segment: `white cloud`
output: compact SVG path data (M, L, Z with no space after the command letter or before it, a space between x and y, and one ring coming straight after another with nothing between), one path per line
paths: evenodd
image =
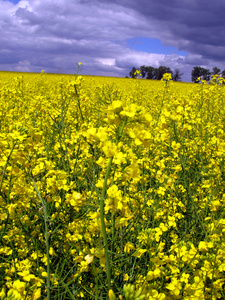
M99 58L97 59L96 60L96 61L102 63L100 64L111 66L115 66L115 59L109 58Z

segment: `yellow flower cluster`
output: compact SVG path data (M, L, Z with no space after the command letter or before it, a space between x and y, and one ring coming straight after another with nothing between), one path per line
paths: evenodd
M225 269L225 217L224 213L225 197L225 124L225 99L224 80L215 76L210 84L189 84L172 82L170 74L165 74L161 82L149 80L60 75L0 72L0 299L107 299L140 299L171 300L176 299L193 300L224 299Z

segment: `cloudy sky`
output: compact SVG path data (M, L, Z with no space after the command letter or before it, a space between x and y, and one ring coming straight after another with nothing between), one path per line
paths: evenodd
M73 73L77 63L82 62L82 74L107 76L126 77L133 66L137 68L142 65L157 67L161 65L169 67L173 70L177 68L183 73L182 81L191 81L191 69L197 65L211 69L215 66L225 70L225 0L219 0L210 1L204 0L86 0L0 0L0 70L35 72L41 71L57 73Z

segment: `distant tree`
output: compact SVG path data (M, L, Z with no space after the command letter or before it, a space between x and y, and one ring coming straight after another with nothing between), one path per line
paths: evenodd
M156 74L156 69L154 67L150 66L148 66L147 68L146 66L147 77L145 78L150 79L155 79L156 75L155 72Z
M212 69L212 73L210 74L215 75L219 75L221 71L219 68L215 67Z
M172 76L173 78L173 73L171 69L169 67L161 66L158 68L157 68L155 72L156 76L155 76L157 80L161 80L164 74L166 73L170 73Z
M192 78L192 82L196 82L194 83L198 82L197 79L202 76L202 68L199 66L195 66L193 69L191 74Z
M225 71L224 69L221 73L221 75L225 80Z
M197 78L202 77L203 80L209 81L210 79L210 77L211 73L209 69L206 69L199 66L195 66L193 69L191 74L192 78L192 82L198 82L197 79Z
M147 73L147 68L144 64L143 66L139 66L141 67L139 68L141 72L142 76L142 78L146 78L145 77Z
M134 67L133 67L129 74L131 78L136 78L136 77L135 73L137 69Z
M173 81L181 81L181 76L184 74L182 73L181 73L179 69L175 69L174 73L173 74Z
M202 68L202 72L203 80L209 81L210 79L211 73L209 69Z

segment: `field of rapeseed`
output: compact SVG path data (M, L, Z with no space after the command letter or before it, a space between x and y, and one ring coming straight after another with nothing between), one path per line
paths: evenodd
M164 300L183 299L188 300L225 299L225 143L225 87L217 77L209 84L195 84L173 83L167 73L161 82L136 79L107 78L41 74L21 74L0 72L0 299L83 299L138 300L145 299Z

